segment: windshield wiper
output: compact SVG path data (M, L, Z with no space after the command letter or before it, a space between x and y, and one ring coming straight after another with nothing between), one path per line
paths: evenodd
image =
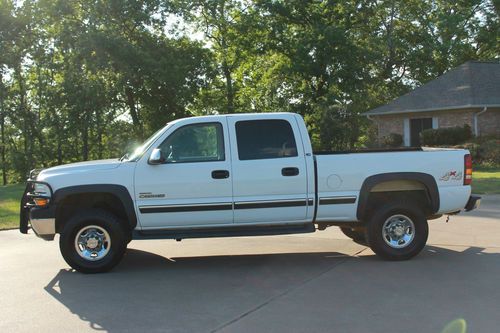
M119 157L119 161L123 161L127 159L128 159L129 155L129 153L127 153L124 155L120 158Z

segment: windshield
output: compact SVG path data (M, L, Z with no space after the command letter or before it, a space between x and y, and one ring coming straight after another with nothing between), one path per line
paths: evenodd
M170 125L168 123L165 127L161 128L150 137L141 145L134 150L130 155L128 154L123 157L122 160L132 161L137 159L141 157L144 152L152 145L163 132L166 126Z

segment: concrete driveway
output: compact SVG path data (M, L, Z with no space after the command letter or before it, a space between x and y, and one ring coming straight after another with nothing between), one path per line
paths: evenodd
M173 241L133 241L123 262L110 273L98 275L84 275L71 271L60 256L57 242L44 242L33 235L23 236L16 230L0 232L0 332L82 332L102 330L114 332L413 332L441 332L450 321L455 329L466 323L469 332L497 332L500 324L500 196L491 196L484 199L480 210L452 217L448 224L444 218L430 222L430 243L419 256L408 262L384 262L375 257L370 250L347 239L337 228L306 235ZM461 332L452 329L447 332Z

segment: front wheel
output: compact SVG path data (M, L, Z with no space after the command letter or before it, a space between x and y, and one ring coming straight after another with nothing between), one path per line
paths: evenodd
M77 213L65 224L60 236L60 249L63 257L68 264L77 271L84 273L98 273L107 271L111 269L120 262L126 249L127 241L126 235L118 219L113 215L103 210L95 209L83 211Z
M394 202L381 207L375 213L368 223L366 233L368 242L372 250L381 257L388 260L407 260L419 254L426 244L428 236L428 225L425 216L418 207L405 202Z

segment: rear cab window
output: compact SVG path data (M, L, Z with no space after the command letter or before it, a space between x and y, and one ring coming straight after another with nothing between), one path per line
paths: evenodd
M275 119L269 120L253 120L237 121L235 125L237 143L238 155L239 160L250 160L269 159L293 157L298 157L297 146L293 130L289 122L285 120Z

